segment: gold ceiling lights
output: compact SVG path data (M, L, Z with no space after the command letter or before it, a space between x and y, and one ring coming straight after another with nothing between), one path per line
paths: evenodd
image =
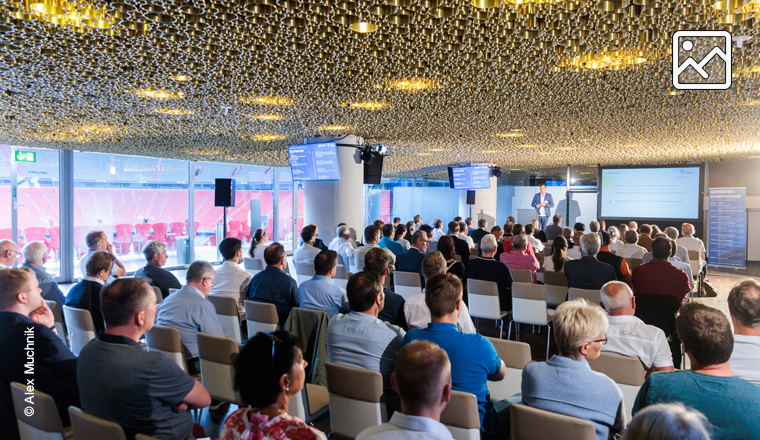
M276 96L262 96L258 97L241 97L239 101L250 104L268 105L275 106L287 106L293 104L293 100L288 98Z
M268 142L282 140L287 139L287 136L275 134L259 134L261 135L256 135L249 138L253 141L264 141Z
M390 89L402 90L411 92L415 92L427 89L436 89L441 87L441 85L438 81L427 79L416 78L414 79L404 79L388 81L384 86L385 88ZM375 87L382 88L382 84Z
M389 107L386 103L380 102L353 102L344 105L356 109L373 110L378 110Z
M525 134L521 132L516 130L511 131L513 132L505 133L498 133L493 136L504 138L506 138L521 137Z
M259 115L250 115L252 118L260 120L271 121L281 120L284 119L282 116L270 114L261 114Z
M354 129L355 127L350 126L338 125L324 125L319 127L318 126L319 130L326 131L341 131Z
M190 110L175 109L159 108L155 108L154 112L162 114L179 116L184 115L190 115L194 114L194 112Z
M350 25L350 29L355 32L362 33L371 33L375 32L378 28L376 24L365 22L357 22Z
M113 27L114 18L107 14L108 7L104 5L97 5L91 1L75 2L70 2L66 0L26 0L24 1L10 1L6 3L5 7L11 10L7 11L12 17L27 21L41 20L58 27L67 27L79 33L83 32L88 29L106 30Z
M142 98L146 98L160 100L179 99L184 97L184 93L180 92L165 90L156 90L149 88L135 91L134 93L138 96Z
M192 79L190 76L184 75L176 75L171 77L172 80L181 82L188 81Z

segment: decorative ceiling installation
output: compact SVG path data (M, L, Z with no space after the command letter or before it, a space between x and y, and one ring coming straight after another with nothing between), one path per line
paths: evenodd
M513 0L419 0L311 1L307 0L137 1L0 0L0 138L0 142L25 146L282 166L288 163L286 147L309 136L355 134L388 147L384 175L413 177L442 171L446 165L473 162L556 170L567 164L638 164L710 160L725 161L759 155L760 42L754 41L760 24L760 1L726 0L712 5L710 0L659 2L652 0ZM725 29L740 40L742 47L733 47L733 87L725 91L679 91L671 89L671 32L687 30Z

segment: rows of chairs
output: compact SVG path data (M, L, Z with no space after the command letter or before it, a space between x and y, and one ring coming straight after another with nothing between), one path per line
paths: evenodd
M47 246L48 252L54 252L56 260L58 257L60 246L60 227L57 226L49 228L43 227L31 227L20 230L22 237L19 237L18 242L19 248L22 248L26 242L38 241L42 242ZM0 230L0 240L12 240L12 228L4 228Z

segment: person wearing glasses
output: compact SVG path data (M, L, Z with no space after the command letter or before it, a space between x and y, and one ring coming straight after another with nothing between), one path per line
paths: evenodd
M412 235L412 243L410 249L400 254L396 258L396 271L401 271L405 272L416 273L420 275L421 282L423 287L426 285L422 273L422 263L425 258L429 243L426 232L419 230Z
M219 440L255 440L264 438L302 440L326 440L325 434L307 425L299 419L288 414L288 406L291 398L304 387L306 362L298 339L287 331L277 331L271 334L260 332L250 339L240 353L235 366L234 389L239 392L241 397L250 407L239 409L230 414L224 422Z
M588 361L599 358L603 346L607 341L606 334L609 326L607 316L602 308L583 299L564 302L559 306L553 319L553 333L560 354L544 362L530 362L525 366L522 376L522 403L528 406L590 421L596 426L596 436L598 440L606 440L624 429L625 425L624 408L621 392L613 380L601 373L595 372L589 368Z
M6 269L12 267L14 263L18 257L18 247L13 241L9 240L2 240L0 243L0 269Z

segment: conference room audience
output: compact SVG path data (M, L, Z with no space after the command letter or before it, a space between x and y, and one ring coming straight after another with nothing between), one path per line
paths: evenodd
M472 227L474 226L473 220L471 217L467 217L464 221L466 225L466 235L470 235L476 228Z
M457 276L461 280L463 280L465 275L465 266L460 262L456 261L455 256L456 256L455 245L452 236L443 236L438 243L438 250L444 257L446 265L446 272Z
M304 387L307 363L304 359L300 341L288 331L276 331L270 334L261 332L252 337L241 351L236 361L234 379L234 389L239 392L241 397L250 407L242 407L233 412L225 419L220 435L220 440L255 440L265 438L303 440L327 440L325 434L288 413L290 398L300 398L299 393Z
M44 300L53 301L57 303L59 308L64 305L66 299L54 277L46 272L44 265L47 260L48 249L44 243L39 241L34 241L25 245L22 251L24 262L22 266L30 269L34 272L39 284Z
M197 381L184 372L174 361L160 352L144 350L137 341L153 327L156 314L156 300L154 290L141 278L127 278L117 280L103 289L101 293L101 305L106 327L104 331L81 350L77 366L77 379L83 412L118 423L125 431L127 438L132 438L139 433L162 439L192 439L193 421L189 409L209 407L211 400L208 391Z
M411 237L418 229L418 228L414 221L410 221L406 223L407 235L407 236Z
M656 238L652 244L652 248L653 260L646 264L641 264L634 268L632 276L633 287L634 293L639 293L665 295L673 296L682 302L691 289L688 276L684 271L672 265L668 260L672 250L670 240L666 238Z
M552 225L547 225L544 231L546 236L546 241L552 241L558 236L562 235L563 227L561 226L562 220L562 214L555 214L552 218Z
M631 274L627 261L623 258L612 253L609 248L610 242L610 235L605 231L598 231L597 234L599 235L601 242L601 246L597 255L597 259L612 266L615 270L617 280L622 281L632 287Z
M432 321L430 310L425 301L425 292L410 297L405 301L404 310L406 321L410 329L413 328L425 328ZM446 262L441 253L437 251L426 256L423 262L423 272L426 281L431 279L439 275L446 273ZM457 329L466 333L475 333L477 332L470 315L467 306L463 301L459 316L457 322Z
M422 263L425 257L428 246L428 237L425 231L420 230L414 233L412 237L412 245L409 250L397 256L396 261L396 270L402 272L416 273L420 275L422 286L424 289L424 278L422 274Z
M470 254L470 247L466 241L459 238L457 234L459 233L460 227L458 222L453 221L448 224L449 235L448 236L452 238L456 254L461 257L461 262L465 265L467 264Z
M637 244L638 240L638 233L633 230L628 230L624 236L626 244L616 250L615 255L625 258L643 258L643 256L648 250Z
M512 236L504 240L502 246L503 254L507 254L512 252L513 242L516 237L524 234L525 232L524 225L517 223L512 226ZM534 255L535 253L533 248L531 244L527 241L526 246L525 253L529 255Z
M617 227L611 225L607 231L610 236L610 242L609 246L610 252L615 253L620 247L624 246L625 243L620 240L620 233Z
M41 290L33 272L28 268L0 270L0 351L2 358L0 365L0 425L2 429L2 439L18 440L20 436L13 406L10 383L17 382L26 388L31 378L34 389L49 394L54 400L64 427L69 425L68 405L79 406L79 394L76 377L77 359L56 332L54 325L54 316L41 295ZM25 374L28 370L30 342L33 349L32 356L33 375Z
M632 230L637 232L638 235L638 225L636 221L629 221L628 225L627 226L629 230Z
M628 229L628 225L626 223L622 223L618 226L619 236L622 238L620 239L624 239L625 233Z
M268 232L264 229L257 229L251 239L251 242L248 253L250 258L259 258L263 260L264 256L264 251L269 244L268 241Z
M681 269L686 273L689 280L690 289L693 290L694 286L694 281L692 269L689 263L684 262L677 257L678 247L676 241L671 239L664 233L660 233L654 238L662 238L670 240L671 251L667 261L677 268ZM648 252L643 256L641 265L650 262L653 258L652 253Z
M374 248L381 248L391 260L390 269L392 273L395 269L396 255L388 249L379 247L378 243L381 239L381 229L376 227L375 225L368 225L364 231L364 235L365 245L358 248L355 253L355 261L354 265L359 272L365 265L365 255Z
M394 240L395 234L395 228L390 224L386 224L381 228L382 237L378 243L379 247L386 249L393 253L394 255L398 255L404 252L403 246Z
M440 238L441 236L445 235L445 234L443 230L443 222L441 219L435 218L437 219L434 219L432 224L433 230L433 237L432 241L437 242Z
M456 235L457 237L466 242L469 249L471 249L475 247L475 245L471 237L466 233L468 230L465 222L459 222L459 231Z
M534 250L534 252L543 252L544 248L543 243L534 236L535 228L532 223L525 226L525 231L524 235L526 239L531 246Z
M385 297L384 306L378 315L381 320L398 326L405 330L408 328L404 314L404 298L387 287L390 273L390 267L391 261L386 249L376 248L369 251L365 256L363 270L372 273L382 283ZM345 311L350 303L345 300L341 310Z
M414 223L418 228L424 224L424 223L422 220L420 215L418 214L419 215L415 215L413 219Z
M337 252L330 250L322 251L316 256L314 261L315 275L309 280L302 282L298 289L298 295L300 307L313 310L325 311L331 319L339 313L342 304L342 300L346 293L344 289L336 285L333 280L335 277L337 269Z
M303 226L301 233L301 239L303 240L303 244L293 252L293 263L313 263L316 256L320 251L320 248L315 246L317 226L312 225Z
M501 381L506 375L506 368L492 344L480 334L466 334L457 329L458 316L462 306L462 283L457 277L449 274L442 274L428 281L425 293L426 301L431 313L432 321L425 329L411 329L403 339L404 345L419 340L426 340L436 344L446 351L452 366L452 389L473 394L477 397L482 439L498 439L500 425L499 418L495 405L487 401L488 392L487 381Z
M401 224L401 219L398 217L394 217L393 220L393 224L394 228Z
M221 337L225 336L223 328L217 317L214 305L207 299L212 289L215 278L214 268L206 261L197 260L188 267L186 278L187 284L164 300L159 306L155 324L175 328L179 331L182 342L190 354L187 363L190 374L200 374L200 364L197 337L199 332Z
M532 219L530 223L533 227L533 235L539 242L543 243L547 242L546 235L544 231L540 228L539 224L539 220L534 218L535 219Z
M682 262L688 264L690 261L687 249L683 246L677 243L679 235L678 229L674 227L667 227L663 232L666 236L676 243L677 248L677 252L675 256ZM642 264L648 262L642 259Z
M566 240L568 243L568 249L571 249L579 247L579 245L573 241L573 232L572 228L568 227L563 227L562 230L562 235Z
M651 237L653 237L658 234L662 233L662 232L658 226L659 225L653 224L649 226L652 228Z
M111 275L115 257L111 254L105 251L96 251L89 256L85 270L86 276L78 283L70 289L67 295L65 305L74 308L89 310L97 334L104 330L105 326L100 301L100 293L103 287Z
M638 231L640 235L638 236L637 244L641 247L645 248L647 252L651 252L653 239L652 238L652 228L649 224L644 224L639 227Z
M114 256L114 264L111 275L106 282L107 285L114 281L118 277L126 276L126 270L124 266L114 254L112 244L108 241L108 236L105 232L97 230L89 232L85 237L85 242L88 249L86 253L80 258L80 270L83 277L86 276L86 264L88 259L94 252L101 251L105 251Z
M589 421L595 425L597 440L607 440L624 429L625 417L621 391L612 379L603 374L591 370L587 361L598 359L603 346L607 341L606 334L609 326L606 314L600 307L581 299L562 303L556 310L552 323L554 337L559 353L545 362L530 362L524 367L522 375L522 403L528 406ZM583 237L591 235L599 237L595 234L587 234Z
M407 228L405 225L399 224L396 228L395 232L396 236L396 242L401 245L404 251L408 251L411 246L410 241L406 240L407 232Z
M700 264L703 269L706 265L706 249L702 240L693 236L695 230L693 225L688 223L683 223L681 230L682 236L677 239L677 243L688 251L695 251L699 254Z
M674 371L672 355L665 333L658 327L646 324L640 319L634 315L636 307L636 300L630 287L626 283L619 281L612 281L605 284L601 289L602 306L608 313L609 328L606 333L607 343L602 347L602 351L615 353L626 356L638 358L648 372Z
M320 251L325 250L329 250L327 246L324 243L319 237L318 227L316 224L312 223L307 226L311 226L314 227L314 237L315 237L313 245L315 247ZM303 245L303 238L301 238L299 245L299 246Z
M350 264L354 261L354 257L356 250L355 244L350 237L350 230L348 226L342 223L337 229L336 233L336 237L332 240L328 246L328 250L334 251L341 256L345 267L350 270Z
M553 271L564 271L564 263L573 259L569 257L566 254L568 246L567 240L562 236L560 235L555 237L552 243L552 252L551 256L544 259L544 272Z
M520 269L532 271L531 272L532 283L535 284L537 280L536 277L536 271L541 267L535 256L526 252L526 249L529 244L525 236L526 235L518 235L513 238L511 252L507 253L502 253L500 257L501 262L505 264L510 270Z
M244 302L247 297L247 290L248 286L254 275L245 270L241 265L243 258L242 242L238 239L233 237L228 237L220 242L218 249L224 261L216 271L210 296L223 296L233 298L237 304L239 317L244 321L245 315Z
M440 423L440 417L451 398L452 381L451 376L451 364L445 351L435 344L427 341L414 341L401 349L397 357L395 370L391 377L391 384L400 397L401 411L396 411L388 422L368 428L359 433L355 440L420 440L424 439L453 440L453 436L446 426Z
M490 233L495 237L497 244L496 251L494 255L494 260L500 261L500 256L503 251L502 244L504 240L504 229L500 226L497 225L492 228ZM483 255L482 254L482 248L479 252L479 256Z
M504 228L504 238L505 240L513 237L513 230L515 223L516 222L510 221L508 220L504 225L503 230Z
M283 247L279 242L274 242L264 251L264 257L267 267L262 271L254 276L248 286L247 293L247 300L269 303L276 306L279 324L283 328L292 307L299 307L298 288L296 281L287 271L287 256Z
M467 267L466 278L471 279L495 282L498 286L499 298L501 310L511 310L512 306L511 287L513 280L509 267L500 261L493 259L496 253L497 243L495 236L490 233L482 238L480 243L481 255L474 259L470 260Z
M704 414L713 428L712 435L714 440L760 439L760 420L757 416L757 410L760 406L760 387L736 376L732 372L729 361L734 345L734 339L728 319L722 311L697 302L689 302L681 307L676 317L676 328L690 362L691 370L676 371L665 374L653 374L648 377L640 389L633 408L634 416L642 409L654 404L679 402ZM653 250L657 247L654 241Z
M477 221L478 228L472 230L469 234L475 245L479 246L480 242L484 236L488 234L489 232L487 228L488 226L487 219L482 218Z
M760 283L754 280L745 280L733 287L728 296L728 306L734 330L734 345L730 360L731 371L736 375L756 385L760 385Z
M147 262L147 265L137 270L134 275L135 278L147 278L150 285L158 287L162 294L163 298L167 298L170 294L170 289L180 289L182 286L178 279L170 272L162 268L166 263L167 259L166 248L165 244L151 239L144 247L143 252Z
M697 411L687 408L682 403L654 404L639 412L629 423L621 440L711 440L710 427L708 422L704 415Z
M12 267L18 257L18 247L13 241L9 240L2 240L0 243L0 269L6 269Z
M585 224L584 224L580 222L576 222L573 228L573 235L574 243L579 244L580 242L581 237L585 234L585 228L586 228Z
M612 266L597 259L597 255L601 246L599 234L589 233L583 235L580 239L580 247L582 251L582 257L576 260L566 261L564 265L565 274L568 280L568 287L573 288L599 290L605 284L616 279L616 274L615 270Z
M600 230L608 232L607 229L605 220L601 219L599 219L598 222L600 226Z

